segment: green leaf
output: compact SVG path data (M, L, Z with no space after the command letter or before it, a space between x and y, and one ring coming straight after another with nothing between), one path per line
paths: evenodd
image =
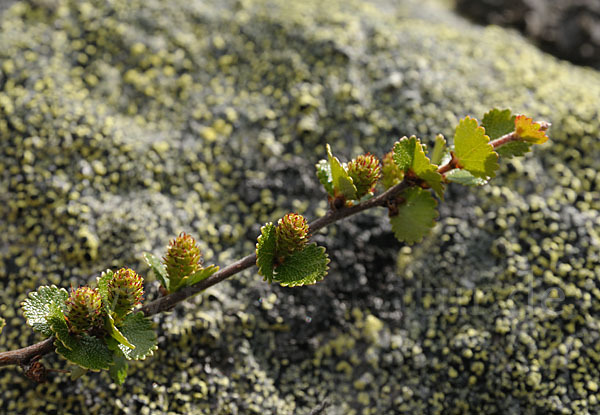
M209 277L218 271L219 267L215 265L210 265L200 270L185 278L184 279L186 286L191 286Z
M70 333L68 325L63 313L55 307L53 312L48 318L51 328L57 340L61 342L63 346L67 349L72 350L78 347L78 338Z
M357 199L357 190L346 170L341 164L337 158L333 156L329 144L327 144L327 150L331 173L333 187L334 189L334 194L336 197L338 193L342 195L348 200L353 200Z
M393 159L397 166L403 171L407 171L412 168L418 139L414 136L409 137L411 138L404 137L394 144L393 151Z
M444 188L442 181L442 177L437 171L437 166L431 162L425 153L419 139L415 136L411 136L410 138L404 137L394 144L394 152L393 159L397 166L401 169L405 171L411 170L416 175L427 183L436 193L438 197L443 198Z
M496 109L492 109L484 115L481 123L485 130L486 135L492 140L494 140L512 132L515 130L515 116L512 115L509 109L502 110Z
M53 332L48 321L48 316L54 314L56 307L62 312L64 312L65 306L65 302L69 296L68 292L64 289L53 286L40 286L37 291L30 293L27 299L22 302L21 307L29 325L36 331L41 333L46 336L51 336Z
M113 357L111 352L103 341L93 336L86 334L77 337L73 336L74 340L69 342L73 349L66 348L62 341L55 339L56 352L64 357L69 361L78 365L84 368L96 371L103 369L108 369L113 362Z
M161 260L157 257L151 253L145 252L143 256L145 260L148 265L153 271L156 277L162 286L169 292L169 278L165 266Z
M447 142L442 134L438 134L435 139L435 144L431 156L431 163L439 166L441 164L442 160L447 152Z
M485 130L477 124L476 120L467 116L457 126L454 139L455 155L459 161L460 167L466 169L475 176L487 179L495 176L495 172L499 167L497 160L499 156L494 151L492 145L489 144L489 137L485 134Z
M140 312L136 313L127 315L124 319L122 324L118 327L121 332L135 348L131 348L121 344L118 346L128 360L141 360L152 354L157 347L157 336L152 327L152 322Z
M6 322L3 318L0 318L0 333L1 333L4 326L5 326Z
M464 185L475 186L479 186L484 185L488 183L488 181L481 178L473 176L469 171L460 169L455 169L450 171L446 174L446 178L448 181L458 183Z
M444 192L444 186L442 182L442 178L441 174L437 172L437 167L436 169L434 165L434 169L431 169L420 172L416 174L427 183L434 191L439 198L443 200Z
M273 273L276 250L276 226L271 222L270 222L261 227L261 235L257 238L256 250L258 273L263 276L265 281L271 283L273 279Z
M112 270L108 269L106 271L102 272L100 277L97 277L97 288L101 296L103 304L107 307L109 306L108 297L108 284L112 279L114 274Z
M105 338L108 349L114 352L122 353L119 347L120 343L118 341L111 337L107 337Z
M321 280L327 275L329 258L324 247L319 246L315 243L311 243L302 250L297 251L286 257L282 264L277 267L274 279L284 286L292 287L313 284Z
M117 341L118 343L126 346L132 349L135 349L135 345L131 344L127 338L123 335L115 325L114 319L110 313L108 313L105 327L111 337Z
M527 142L517 141L511 141L496 148L496 152L502 157L509 158L517 156L522 156L530 151L532 144Z
M114 382L119 385L123 384L127 376L128 366L129 366L126 358L123 353L119 350L114 353L113 358L114 364L109 367L109 373Z
M390 218L391 225L396 238L401 242L406 242L410 244L421 241L424 236L428 233L435 223L435 218L439 215L436 209L437 203L430 193L418 187L413 187L404 191L401 195L404 201L398 208L398 214Z
M328 194L332 197L334 197L333 180L332 182L331 168L329 162L326 160L320 160L316 165L317 175L318 179L324 187Z

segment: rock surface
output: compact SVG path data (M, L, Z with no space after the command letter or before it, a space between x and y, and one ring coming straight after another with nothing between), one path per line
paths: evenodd
M576 63L600 68L600 3L596 0L480 0L456 0L456 9L480 24L494 24L516 28L530 38L544 50L556 56Z
M201 241L206 261L223 265L252 251L260 225L293 210L312 218L325 212L325 193L318 186L312 165L325 155L325 142L345 159L367 150L382 156L399 136L414 134L431 141L439 131L451 138L456 121L468 114L478 117L495 105L552 122L551 141L521 160L503 160L501 173L490 185L472 190L452 186L441 208L440 223L423 243L411 248L395 243L383 211L355 217L315 237L332 255L331 274L316 286L293 289L264 284L254 270L215 287L168 314L156 316L160 350L148 360L134 364L123 388L112 384L106 373L93 373L73 382L61 374L36 387L11 368L0 371L0 412L13 414L120 413L159 414L307 414L326 401L326 414L537 414L598 413L600 276L599 73L550 58L512 32L469 24L434 0L405 2L232 0L218 2L137 0L125 1L32 0L14 5L0 16L0 314L8 322L0 337L0 349L11 349L41 340L27 328L18 308L26 293L45 283L66 287L92 283L103 269L129 266L146 276L149 272L140 259L143 250L161 254L168 240L184 230ZM65 361L50 355L47 365L63 369ZM147 300L156 296L156 283L148 283Z

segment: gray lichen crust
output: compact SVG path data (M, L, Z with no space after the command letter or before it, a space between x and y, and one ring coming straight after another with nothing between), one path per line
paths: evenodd
M40 339L25 327L18 305L38 285L78 286L93 282L101 269L129 267L147 276L141 252L160 253L167 242L183 230L196 236L206 260L222 265L253 251L259 225L295 211L312 219L326 209L326 198L314 173L314 164L324 156L327 142L345 159L369 151L382 157L398 137L415 134L432 143L437 132L451 138L456 121L468 114L479 117L492 106L504 107L552 122L551 141L520 160L501 160L502 170L490 185L475 190L450 188L433 235L410 250L395 243L382 215L362 215L316 238L332 255L330 276L315 286L293 289L264 284L255 272L234 279L159 317L159 349L151 359L133 364L124 387L114 387L106 373L93 374L74 382L61 375L38 389L9 369L0 372L0 412L15 414L54 413L95 413L307 414L327 398L331 414L443 413L447 414L596 413L599 406L600 202L599 73L563 63L541 53L512 32L471 26L434 1L344 1L228 0L209 2L182 0L34 0L15 4L0 15L0 313L7 323L0 337L0 349L13 349ZM52 356L47 364L63 368L64 361ZM157 294L157 287L147 286L147 301Z

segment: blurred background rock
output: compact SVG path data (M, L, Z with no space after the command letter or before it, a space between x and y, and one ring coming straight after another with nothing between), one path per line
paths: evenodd
M587 65L600 68L600 2L596 0L456 0L457 11L479 24L494 24L507 27L514 27L547 52L580 65Z

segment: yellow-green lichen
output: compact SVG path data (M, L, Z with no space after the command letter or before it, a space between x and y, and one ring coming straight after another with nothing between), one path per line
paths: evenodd
M427 142L440 132L450 138L457 120L468 114L478 117L495 105L553 122L550 142L520 160L501 160L501 172L489 186L465 191L451 187L433 235L414 248L401 248L397 270L392 264L400 246L388 242L384 218L366 215L364 221L346 221L328 235L329 250L337 254L331 274L322 284L297 291L265 286L250 272L156 318L162 340L155 358L133 364L126 384L118 389L105 374L93 374L72 383L66 376L36 388L10 370L2 371L0 413L212 413L307 414L327 399L335 413L593 413L598 411L599 232L600 184L598 106L600 76L593 70L573 67L542 54L518 36L498 28L477 28L457 18L436 0L395 2L254 0L213 2L139 0L127 1L37 0L17 3L0 14L0 242L0 313L8 322L0 338L0 349L12 349L40 340L25 328L17 306L27 292L42 284L82 285L93 281L101 269L129 266L147 275L141 260L142 251L158 251L182 230L196 235L207 260L223 265L252 251L258 224L274 220L293 210L314 218L327 206L312 169L328 142L348 159L367 150L381 157L398 136L417 134ZM63 368L64 361L49 356L46 365ZM156 287L147 283L148 300L156 296Z

